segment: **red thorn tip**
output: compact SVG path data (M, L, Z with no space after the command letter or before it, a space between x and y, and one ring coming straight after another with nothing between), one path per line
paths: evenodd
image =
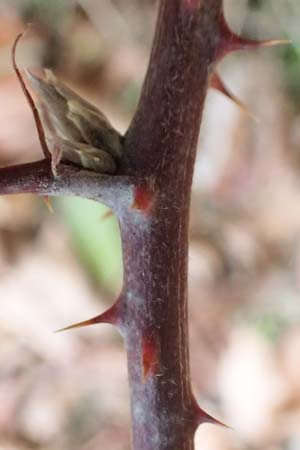
M43 196L43 199L44 203L51 214L53 214L54 213L53 208L51 202L49 198L49 196Z
M153 375L158 362L158 358L159 354L157 342L153 335L143 337L142 344L142 379L144 384L150 375Z
M216 52L215 57L216 60L220 60L228 54L235 51L251 49L281 45L285 45L291 43L291 41L286 39L278 39L258 41L245 38L243 38L232 32L227 24L223 11L219 18L219 41Z
M209 87L214 89L218 91L224 95L229 99L235 103L242 111L250 117L257 122L258 121L254 114L248 109L246 105L242 102L232 93L230 91L224 83L217 72L213 72L213 73L210 79L209 86Z
M196 414L196 421L198 425L200 425L204 423L210 423L216 425L222 426L226 428L230 429L232 428L219 420L213 417L207 413L203 410L197 405Z
M204 423L210 423L216 425L223 426L230 429L232 428L215 418L210 415L203 410L201 409L196 400L193 396L192 403L192 412L194 420L197 426L198 426Z
M88 320L73 324L55 331L56 333L59 332L66 331L77 328L80 328L100 323L105 323L115 325L117 324L118 315L117 306L118 302L116 302L113 306L103 313L99 315Z
M144 187L139 186L141 187L135 187L134 192L134 196L133 203L131 207L133 209L140 210L146 213L150 211L153 204L153 194L150 192Z

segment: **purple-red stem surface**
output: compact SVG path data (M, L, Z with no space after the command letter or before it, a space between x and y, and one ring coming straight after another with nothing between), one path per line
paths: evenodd
M214 57L219 18L221 13L221 0L204 1L162 0L160 7L157 28L148 71L137 112L127 133L125 150L127 169L131 175L144 175L148 180L148 188L154 198L149 213L127 211L120 217L124 256L124 283L122 311L124 333L128 355L128 364L133 425L133 450L185 450L194 448L194 433L200 419L191 389L189 357L187 309L187 268L190 195L200 123L206 92L210 67ZM143 375L144 342L150 341L156 346L154 368L145 381Z

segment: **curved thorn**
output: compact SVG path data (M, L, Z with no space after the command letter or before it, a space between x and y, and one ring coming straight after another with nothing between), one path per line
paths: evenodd
M233 429L231 427L219 420L213 417L200 408L195 398L193 398L193 414L195 423L197 427L204 423L210 423L215 425L222 426L229 429Z
M52 156L49 150L47 145L46 140L44 129L41 121L39 113L37 109L34 101L28 89L27 88L20 71L16 62L16 52L17 46L19 42L22 38L28 29L28 26L25 31L19 34L16 38L12 48L12 64L18 80L32 112L36 126L39 139L42 150L45 158L51 160Z
M234 95L227 87L222 80L217 72L213 72L209 83L209 88L212 88L218 91L224 95L229 99L235 103L241 110L243 112L252 119L258 122L258 120L256 116L249 110L247 106Z
M71 326L64 327L55 331L55 333L66 331L77 328L80 328L100 323L105 323L115 325L119 324L118 323L119 315L119 311L118 307L119 303L119 299L113 306L103 313L92 318L81 322L70 325Z
M198 423L199 427L202 423L210 423L214 425L222 426L228 429L232 429L232 427L217 419L210 415L204 411L199 407Z
M215 60L220 60L228 54L235 51L253 49L265 47L271 47L273 46L290 44L291 41L287 39L274 39L258 41L245 38L238 35L231 31L227 23L223 11L219 18L219 40L216 51L215 56Z

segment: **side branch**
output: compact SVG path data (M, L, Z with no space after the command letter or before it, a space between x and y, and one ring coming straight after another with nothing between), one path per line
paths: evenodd
M35 193L40 195L61 196L78 196L102 202L111 208L117 213L122 208L129 208L133 201L133 191L137 181L132 178L127 176L105 175L82 169L70 164L60 163L57 169L58 175L54 178L51 168L51 162L45 159L40 161L0 168L0 195L8 194L27 193Z

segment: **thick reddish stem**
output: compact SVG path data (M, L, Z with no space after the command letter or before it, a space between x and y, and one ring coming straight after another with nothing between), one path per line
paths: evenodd
M127 350L133 426L133 450L191 450L194 446L194 433L200 418L191 389L189 362L187 312L187 265L189 212L191 185L198 137L210 66L215 53L216 35L221 8L221 0L161 0L157 29L149 67L138 109L125 140L126 169L132 174L144 175L147 179L154 201L147 214L143 209L125 212L120 219L124 254L124 298L122 304L123 329ZM148 371L145 378L145 342L152 342L151 353L157 355L154 370ZM209 417L202 413L203 422ZM154 344L159 348L152 349Z

